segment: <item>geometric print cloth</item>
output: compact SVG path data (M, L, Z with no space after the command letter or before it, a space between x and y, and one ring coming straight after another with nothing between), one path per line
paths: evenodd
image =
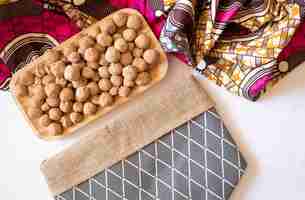
M82 183L55 197L56 200L224 200L228 199L245 171L247 164L233 139L221 120L215 109L210 109L182 125L178 127L159 139L141 149L124 160L117 163L94 176Z

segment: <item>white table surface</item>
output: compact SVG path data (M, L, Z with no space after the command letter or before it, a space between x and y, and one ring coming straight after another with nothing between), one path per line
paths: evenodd
M249 166L246 174L233 194L231 200L243 200L272 199L276 200L299 199L304 199L305 193L304 187L305 182L305 86L305 65L299 67L276 85L273 91L254 103L233 95L205 80L204 86L217 105L216 107L236 141L240 146ZM17 108L10 94L0 92L0 136L0 198L12 200L33 199L49 200L53 199L50 195L46 184L40 170L40 163L50 155L60 150L74 141L80 133L62 141L46 142L39 139L33 134Z

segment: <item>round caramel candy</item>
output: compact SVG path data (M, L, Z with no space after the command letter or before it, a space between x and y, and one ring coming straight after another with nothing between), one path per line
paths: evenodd
M23 85L17 84L15 87L15 92L16 96L22 97L23 96L27 96L28 95L28 91L27 87Z
M83 36L83 37L79 39L79 48L84 50L85 49L92 47L95 45L95 41L93 37L89 36Z
M93 104L98 105L99 105L99 95L95 95L97 96L92 96L90 100Z
M59 77L63 77L65 68L66 66L64 62L62 61L58 61L56 62L52 64L51 63L50 70L54 76Z
M48 133L48 134L53 136L62 134L63 130L61 125L58 123L54 122L52 123L47 127Z
M80 102L75 102L73 105L73 111L78 112L82 112L83 110L83 104Z
M137 35L136 31L132 29L127 29L123 31L122 35L125 40L129 42L134 41Z
M143 54L143 49L138 48L134 48L133 51L133 56L136 58L141 58Z
M35 79L34 79L35 77L33 73L29 71L23 71L23 72L19 74L19 78L18 83L19 83L26 86L32 85L34 83Z
M84 105L83 109L83 113L86 115L92 115L96 113L97 109L96 105L90 102L86 102Z
M137 15L130 15L129 17L128 15L127 24L126 26L129 28L136 30L140 29L142 25L142 21L140 17Z
M74 93L72 89L70 88L63 88L61 91L59 96L60 100L65 101L72 101L74 98Z
M116 39L114 43L114 46L118 51L122 52L126 52L128 49L128 43L122 38L118 38L120 39Z
M112 19L104 19L106 20L102 21L100 28L101 28L102 32L109 33L107 34L112 34L116 32L116 26L113 21Z
M100 93L100 89L97 83L92 81L93 82L90 82L87 86L87 87L90 91L91 96L94 96Z
M143 55L144 60L149 64L156 64L158 61L160 57L159 52L157 50L153 49L149 49L145 51Z
M120 63L111 63L109 68L108 69L109 73L112 75L120 75L122 72L123 67L122 66Z
M149 37L144 34L140 34L135 40L135 44L138 48L145 49L149 48L150 44L150 40Z
M35 107L29 107L27 111L27 113L30 119L34 119L39 118L42 114L42 112L39 108Z
M123 74L124 79L129 80L133 80L137 77L138 71L137 73L137 68L133 66L130 65L126 66L123 70L122 74Z
M120 59L120 52L117 50L112 46L110 47L108 47L106 51L105 56L106 61L114 63L118 62Z
M132 54L128 51L129 52L122 53L120 57L120 63L125 66L131 64L133 60L133 58Z
M66 115L64 116L60 119L60 121L61 123L64 128L68 128L72 126L73 124L70 118L71 117Z
M88 48L87 50L86 48L84 55L84 59L88 62L94 62L98 61L100 53L97 49L93 48Z
M103 91L107 91L111 89L112 85L111 81L109 79L103 78L98 82L99 88Z
M57 121L61 119L59 118L61 118L63 114L61 110L58 108L51 108L49 111L49 118L52 120Z
M47 114L42 115L39 119L39 122L40 126L46 127L47 126L51 123L51 120Z
M61 103L60 101L60 106L59 107L62 112L67 113L71 112L72 110L73 105L71 101L62 101Z
M54 83L56 81L56 77L54 75L50 74L47 75L42 78L42 84L46 85L52 83Z
M99 65L106 66L110 63L106 60L105 55L106 54L103 54L100 56Z
M46 103L51 107L58 107L60 103L60 102L59 98L55 97L49 97L46 99Z
M70 115L70 118L73 124L76 124L82 121L83 119L83 115L80 113L76 112L72 112Z
M98 70L99 76L102 78L109 78L111 74L109 73L108 68L109 67L102 66L104 67L100 67Z
M113 15L113 20L116 25L116 26L121 27L122 27L126 24L128 16L126 13L120 12L118 12Z
M111 76L110 80L112 84L112 85L117 86L121 86L123 82L123 80L122 76L114 75L112 76Z
M47 84L45 87L45 94L49 97L57 97L59 94L61 90L61 89L60 85L59 85L55 83L49 83L51 84Z
M140 58L135 58L132 63L132 65L136 67L139 72L142 72L148 70L149 67L147 63L146 63L144 59Z
M69 65L65 68L64 75L65 79L71 81L76 81L80 79L81 75L80 67L78 67L74 65Z
M119 93L118 91L119 96L123 97L127 97L131 91L131 89L130 88L125 86L121 86L119 89Z
M142 72L140 73L139 73L135 81L137 85L146 85L151 81L151 77L149 73L147 72Z
M73 52L72 52L67 56L67 60L72 63L77 63L81 61L82 59L80 53L76 51Z
M92 27L88 29L87 30L87 34L92 37L94 38L100 33L100 29L99 26L96 26Z
M82 69L82 77L86 78L87 79L91 79L95 77L96 76L96 72L91 68L89 67L85 67L83 68Z
M50 105L49 107L48 102L47 104L46 102L42 104L41 109L42 111L46 112L50 109Z
M77 88L75 93L75 97L77 101L82 102L86 101L89 97L90 95L90 90L86 87L80 87L78 88Z
M108 93L105 92L101 94L99 100L100 106L103 107L110 106L113 102L114 101L112 96Z
M107 47L112 45L113 40L111 36L109 34L105 33L99 33L101 34L97 35L96 39L97 39L98 44L102 46L103 47Z
M109 90L109 94L113 96L114 96L118 95L119 87L115 86L113 87Z

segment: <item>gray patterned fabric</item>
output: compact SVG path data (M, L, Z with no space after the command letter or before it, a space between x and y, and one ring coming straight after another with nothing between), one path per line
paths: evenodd
M228 199L237 184L245 171L247 165L236 144L225 127L216 111L212 109L198 116L170 132L158 140L146 146L126 159L121 161L86 181L55 197L56 200L209 200Z

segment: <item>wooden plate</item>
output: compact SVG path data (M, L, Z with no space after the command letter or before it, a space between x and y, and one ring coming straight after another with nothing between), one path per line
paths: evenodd
M39 125L38 120L39 119L31 120L26 113L29 103L30 97L18 97L16 94L16 85L18 81L18 78L23 71L33 70L36 65L40 63L44 63L46 60L46 56L43 55L17 72L13 77L10 84L10 88L12 92L14 98L18 106L26 119L35 133L41 138L47 140L59 139L72 133L78 129L99 118L103 116L107 113L118 107L122 104L135 98L140 94L150 88L161 80L166 74L168 67L168 63L167 58L165 53L161 47L159 42L152 31L142 15L137 11L133 9L125 8L127 9L122 9L104 18L95 24L82 31L59 45L60 46L55 47L56 50L62 50L65 46L78 40L81 36L85 34L91 29L95 28L100 25L105 19L110 18L117 12L124 12L124 13L137 15L141 17L143 22L143 26L139 33L144 33L148 35L151 39L151 48L154 48L159 51L160 55L160 59L159 63L150 70L152 81L148 85L142 86L138 86L132 89L131 94L127 97L116 97L113 105L105 108L99 108L98 112L94 115L85 117L84 120L77 124L76 124L69 128L64 129L63 134L59 135L52 136L47 134L46 128Z

